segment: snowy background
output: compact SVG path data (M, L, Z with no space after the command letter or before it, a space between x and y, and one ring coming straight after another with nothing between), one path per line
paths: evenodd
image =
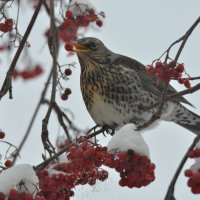
M187 29L189 28L199 15L200 1L172 0L165 1L155 0L149 1L141 0L141 1L129 0L120 1L112 0L108 1L96 0L91 1L99 11L105 11L106 17L104 26L98 30L94 30L87 32L87 36L94 36L101 39L107 47L113 51L136 59L144 64L149 64L166 50L170 44L184 34ZM149 146L151 155L151 159L156 165L156 180L147 187L140 189L129 189L123 188L118 185L118 174L112 171L107 181L97 184L93 187L88 186L78 187L73 198L75 200L91 199L100 200L106 199L127 200L136 199L145 200L149 199L158 200L163 199L169 183L183 155L193 140L194 135L186 130L172 123L162 122L158 127L144 134L145 139ZM45 74L36 80L26 82L20 79L14 82L13 87L14 100L9 100L7 96L2 99L0 103L0 127L6 134L6 140L16 145L18 145L25 132L38 101L42 90L51 67L51 60L45 40L39 35L40 31L45 32L49 25L45 13L39 15L39 17L29 39L31 46L29 49L30 53L41 62L45 70ZM66 82L66 87L72 88L72 94L66 102L61 101L59 95L57 98L60 105L65 108L69 108L73 111L75 118L75 123L82 129L94 126L94 123L87 111L83 102L80 91L79 80L80 69L77 63L69 82ZM21 153L21 158L17 163L29 163L33 165L37 165L42 161L41 156L43 150L40 138L41 130L41 122L48 107L44 105L40 111L27 142ZM200 54L200 28L198 27L189 39L179 61L185 63L187 72L192 76L200 75L200 62L199 58ZM181 175L176 186L176 196L178 200L199 200L200 196L196 195L192 195L186 184L187 179ZM24 13L19 17L20 25L20 32L23 33L30 19L32 12L27 6L20 9ZM54 142L59 130L57 120L55 116L52 116L49 125L50 138ZM190 108L196 113L200 113L199 99L200 98L199 91L194 94L185 96L197 109ZM66 56L66 52L63 48L60 53L59 61L64 64L73 61L78 62L76 55L70 58ZM2 84L6 70L9 65L0 65L0 84ZM103 136L97 138L105 145L109 142L109 137L105 138ZM0 55L1 60L5 59L12 60L6 54L2 53ZM185 88L175 83L172 83L177 90L181 90ZM15 18L15 13L12 9L9 15ZM185 167L186 169L192 164L188 161ZM5 147L0 144L0 149L2 152ZM172 58L176 52L176 48L171 54Z

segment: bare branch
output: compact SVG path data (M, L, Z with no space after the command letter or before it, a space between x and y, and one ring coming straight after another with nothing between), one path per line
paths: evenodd
M33 15L24 35L22 39L15 55L7 72L4 82L0 91L0 100L9 90L9 98L12 99L12 79L14 70L17 62L20 56L29 35L36 20L39 12L44 0L39 0L38 4Z
M184 156L176 171L170 184L168 188L167 194L166 195L164 199L165 200L173 200L173 199L175 200L174 193L174 187L178 178L179 175L182 170L183 167L188 158L188 153L192 150L193 150L195 146L200 139L200 136L199 136L195 137L195 138L192 144L189 148L185 155Z
M49 152L50 156L53 153L55 153L55 149L49 140L48 135L48 124L49 120L52 110L53 106L55 103L56 94L57 78L57 62L58 44L58 39L57 31L55 23L54 5L54 1L52 0L50 0L50 29L51 33L50 38L51 36L51 42L49 46L51 55L52 55L53 60L52 71L52 82L51 97L50 102L47 113L46 113L45 117L42 121L42 136L41 134L43 144L45 149Z

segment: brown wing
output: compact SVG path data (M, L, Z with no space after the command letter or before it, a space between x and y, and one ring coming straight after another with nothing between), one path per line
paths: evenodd
M141 79L142 84L145 91L152 93L155 95L160 97L162 94L165 84L166 83L161 82L158 84L155 78L154 78L148 74L147 73L146 68L144 65L137 61L128 57L119 55L113 62L114 66L116 64L121 65L125 67L135 71L139 76ZM180 102L193 106L191 103L181 96L175 99L173 101ZM169 85L167 94L169 95L173 94L177 92L171 85Z

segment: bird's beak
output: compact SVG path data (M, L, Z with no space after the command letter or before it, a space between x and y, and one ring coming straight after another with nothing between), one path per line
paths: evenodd
M83 45L79 44L76 42L72 42L72 43L75 48L73 48L73 51L77 53L81 53L89 51L88 50L88 48Z

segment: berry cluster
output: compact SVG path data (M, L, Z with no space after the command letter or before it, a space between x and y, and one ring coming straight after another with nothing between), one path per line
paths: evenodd
M4 23L0 23L0 31L4 33L11 32L13 30L14 20L12 19L6 19Z
M39 193L40 196L43 196L49 200L61 199L66 200L70 198L73 194L71 189L80 184L83 185L87 184L92 185L96 184L96 180L104 181L108 176L108 172L99 168L103 164L107 157L111 157L113 156L107 153L107 148L103 148L95 145L84 138L86 137L80 137L75 143L71 144L68 152L67 157L69 161L55 166L56 167L52 168L58 172L56 174L50 175L47 170L39 171L38 175L40 182L40 187L41 191Z
M71 191L72 185L70 185L70 179L71 177L61 172L53 175L49 174L47 170L43 170L38 173L40 191L39 191L38 195L44 197L45 199L52 200L56 200L58 199L63 200L67 200L71 197L69 196L73 196L73 191Z
M187 169L185 172L185 176L189 178L187 183L188 185L191 189L192 193L196 194L200 194L200 172L194 172L190 169Z
M16 70L15 68L14 75L14 79L18 78L19 77L20 77L25 80L35 78L39 76L43 73L43 71L42 67L38 64L37 63L34 67L33 65L33 68L29 70L28 69L26 70L21 71L21 72Z
M88 8L79 14L81 15L74 16L74 15L71 10L67 10L66 15L65 21L60 25L59 29L59 33L60 39L61 39L65 42L69 42L76 39L77 33L79 27L88 27L90 23L95 22L97 26L101 27L103 23L102 22L99 17L105 17L104 13L102 11L99 15L92 9ZM75 6L79 6L77 3Z
M194 159L195 159L195 164L189 169L185 170L185 176L189 178L187 183L188 185L191 189L192 193L196 194L200 194L200 167L199 162L200 154L200 150L199 148L195 148L197 149L194 149L188 153L188 157Z
M67 100L69 95L72 93L71 89L70 88L66 88L61 96L62 101L63 100Z
M1 130L0 131L0 139L3 139L5 137L5 133Z
M153 181L154 181L155 177L154 172L155 166L154 164L150 162L149 158L146 156L142 156L136 153L132 150L128 150L127 152L120 152L115 155L115 159L111 165L111 167L115 168L116 171L120 173L121 178L119 182L120 186L125 187L123 186L127 186L130 188L136 187L139 188L147 185Z
M58 200L69 200L74 194L73 189L78 185L86 185L84 184L94 185L97 180L104 181L108 178L108 172L102 169L102 165L112 168L119 172L121 178L119 182L120 186L136 187L138 188L147 185L155 179L154 173L155 165L151 163L147 156L142 156L138 154L132 150L128 150L127 152L119 152L114 155L107 152L107 147L102 147L89 141L86 137L82 136L76 139L75 139L73 143L68 144L69 149L68 149L66 157L66 161L59 164L53 163L46 169L41 170L37 173L39 180L39 188L35 197L31 194L20 192L14 189L11 189L9 195L9 200ZM4 200L7 198L4 194L0 193L0 200ZM8 160L7 165L10 164Z
M159 80L163 81L164 82L168 82L172 79L178 80L179 83L184 85L186 88L191 88L190 79L190 77L189 77L185 79L182 78L183 72L185 71L184 66L183 64L177 64L176 62L172 61L168 63L163 63L158 61L155 63L155 67L154 65L148 65L147 67L147 71L150 75L154 76Z
M0 200L7 200L5 199L14 200L47 200L46 198L42 197L33 197L32 194L30 194L23 192L19 192L15 189L13 187L10 191L8 196L4 195L1 191L0 194Z

